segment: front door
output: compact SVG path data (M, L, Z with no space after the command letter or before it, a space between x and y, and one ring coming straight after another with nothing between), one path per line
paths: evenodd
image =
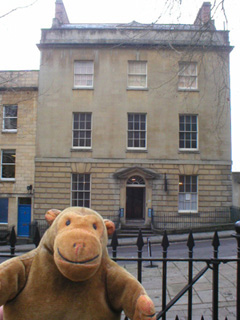
M145 188L143 187L127 187L126 190L126 219L129 220L135 220L144 219L144 204Z
M21 198L20 200L19 198L18 213L18 236L22 236L27 237L29 236L29 229L31 221L31 199L27 198Z

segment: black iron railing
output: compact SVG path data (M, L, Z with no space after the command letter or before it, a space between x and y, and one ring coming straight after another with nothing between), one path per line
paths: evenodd
M139 230L138 238L136 243L137 247L137 258L123 258L117 257L118 247L119 246L116 231L113 235L111 243L112 251L112 259L116 261L137 262L137 277L140 283L142 280L142 272L143 262L147 261L151 263L158 262L162 262L162 309L157 314L156 318L165 320L167 313L184 294L188 294L188 302L187 311L188 315L187 319L192 320L193 314L193 286L208 270L212 270L212 320L219 320L219 265L235 262L237 266L236 275L236 319L240 320L240 221L235 224L236 231L233 235L237 241L237 257L235 258L220 259L218 256L220 243L217 230L215 233L212 241L213 253L213 257L208 259L201 259L193 258L193 249L195 245L192 232L189 233L187 244L188 250L188 259L181 258L177 259L168 258L168 252L169 242L166 230L161 241L162 251L162 258L153 258L151 257L143 258L143 251L144 243L141 230ZM188 280L186 284L172 300L167 303L167 298L168 278L167 274L169 262L180 263L187 263L188 267ZM7 257L15 257L16 236L14 227L13 226L10 236L10 255ZM206 265L193 277L193 263L203 263ZM36 247L40 240L40 233L37 225L34 237ZM203 316L199 315L199 319L204 320ZM179 319L177 314L175 320ZM224 320L228 320L227 316ZM0 256L7 256L1 254ZM125 317L125 320L129 319Z
M118 240L116 234L113 235L111 246L112 246L112 258L116 261L133 261L137 262L137 277L139 282L142 282L142 265L144 261L157 262L162 262L162 310L158 312L156 318L165 320L167 313L184 294L188 294L188 308L187 312L188 316L187 319L191 320L193 315L192 308L193 310L193 287L196 282L210 269L212 272L212 320L219 320L219 265L233 262L237 263L236 286L237 297L236 306L236 319L240 320L240 222L235 223L236 232L233 236L237 239L237 259L219 259L218 255L220 243L217 231L215 233L212 241L213 251L213 257L208 259L199 259L193 258L194 239L192 233L190 231L187 243L188 251L188 259L171 259L167 257L169 243L166 231L164 233L162 240L162 258L142 258L142 254L144 243L142 238L142 234L140 229L136 245L137 245L138 258L123 258L117 257ZM167 303L167 267L169 262L184 263L188 263L188 280L186 284L172 300ZM193 263L205 263L205 266L193 277ZM204 316L199 315L199 319L204 320ZM175 320L179 319L177 314ZM227 316L224 320L228 320ZM129 319L125 317L125 320Z
M154 213L152 216L152 228L156 230L182 230L199 229L209 227L214 227L222 225L226 226L226 224L232 225L233 223L229 208L228 210L223 211L197 212L199 213L190 212L186 214L160 214ZM233 220L238 221L239 219Z

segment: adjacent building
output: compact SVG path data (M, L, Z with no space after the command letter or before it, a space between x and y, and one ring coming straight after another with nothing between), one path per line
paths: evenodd
M240 208L240 172L233 172L232 174L233 190L232 189L233 197L233 203L232 203L234 207L236 207Z
M41 42L38 46L41 53L41 65L39 75L39 100L37 122L34 217L41 220L46 210L52 207L62 209L70 205L92 207L104 216L119 217L123 225L131 222L140 225L150 225L152 214L156 217L164 215L176 217L203 212L213 212L229 208L232 203L230 116L229 77L229 54L232 48L229 43L228 31L217 31L211 18L211 3L204 2L193 24L183 25L140 24L134 21L128 24L70 24L62 0L56 0L56 14L51 28L42 30Z
M8 226L15 225L18 236L28 236L29 230L29 224L32 218L35 159L36 116L37 112L38 82L38 71L0 71L0 124L1 128L0 137L1 161L0 194L0 224Z

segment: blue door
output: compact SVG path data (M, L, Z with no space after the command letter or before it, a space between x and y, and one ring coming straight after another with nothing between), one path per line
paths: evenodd
M19 204L18 207L18 236L23 236L28 237L29 235L29 227L31 220L31 204Z

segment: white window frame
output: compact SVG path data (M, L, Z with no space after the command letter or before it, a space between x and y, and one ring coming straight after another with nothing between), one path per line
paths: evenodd
M198 138L199 134L198 133L198 115L194 114L180 114L179 117L179 150L182 151L198 151L199 147L199 143ZM181 117L184 117L184 125L183 123L184 128L182 128L182 125L180 121ZM187 123L187 117L190 117L190 123ZM183 147L180 145L181 143L182 140L184 142L184 146ZM193 122L193 117L196 117L196 123ZM187 145L186 147L187 141L189 141L190 145L189 148ZM195 140L196 142L196 147L192 147L194 143ZM193 139L193 136L196 135L196 139ZM193 130L195 124L196 128L196 130ZM184 136L184 139L181 139L181 136ZM189 134L189 139L187 139L187 137Z
M74 62L74 88L79 88L79 89L83 88L87 88L92 89L94 85L94 61L92 60L77 60L75 61ZM77 84L77 77L83 78L86 77L85 82L86 80L86 83L81 85L82 84ZM78 70L82 68L88 69L86 68L89 68L87 66L88 64L91 65L92 70L88 71L89 70L83 71ZM89 80L89 85L88 83ZM90 79L87 79L88 78Z
M197 62L189 61L180 61L179 64L178 83L178 88L179 90L190 91L198 90L198 81L197 66ZM183 81L184 85L180 85ZM194 70L193 72L191 71Z
M2 150L1 151L1 181L15 181L16 173L16 150L12 149L11 150L9 149L4 149ZM10 178L6 177L3 177L3 166L14 166L14 177ZM15 158L15 162L14 163L10 162L11 163L5 162L3 164L3 158L4 152L6 152L13 153Z
M2 131L5 132L17 132L17 123L18 115L17 117L18 113L18 106L16 105L4 105L3 108L3 114ZM16 128L12 129L8 128L6 128L6 123L7 119L16 119ZM6 116L6 108L10 108L12 107L16 107L17 113L17 115L15 116Z
M147 150L147 114L145 113L131 113L131 112L127 114L127 150ZM144 147L138 146L140 147L130 146L129 145L129 139L132 139L129 136L131 132L132 132L134 136L134 133L137 132L141 135L144 131L145 137L144 136L145 145ZM129 116L131 116L132 115L135 119L135 116L140 116L138 117L144 116L145 118L145 130L132 128L129 129ZM136 139L133 135L132 140L134 145L134 141L137 141L137 137ZM134 119L133 121L133 125L138 122ZM139 143L140 145L141 137L138 138ZM139 123L139 127L141 124L141 120Z
M91 208L91 175L87 173L72 173L71 178L71 206L76 206L85 207L86 205L86 201L88 201L88 205L87 207ZM75 189L73 189L73 176L76 175L77 175L77 184L76 182L77 188ZM82 189L78 189L81 184L79 180L80 176L84 177L83 178L83 187ZM88 181L86 181L86 177L88 176L89 180L89 189L86 190L84 187ZM77 193L78 194L76 199L74 199L73 198L73 193ZM80 199L79 194L81 193L83 194L82 199ZM88 192L89 196L87 199L86 195ZM77 202L78 203L72 202L76 200Z
M178 204L178 212L181 213L197 213L198 211L198 176L196 175L179 175L179 183ZM193 183L193 176L195 180L196 178L196 183ZM191 181L189 182L191 183L187 183L187 179ZM193 186L195 186L196 190L195 191Z
M137 60L129 60L128 63L128 68L127 73L128 71L127 83L127 87L131 89L146 89L147 87L147 61ZM131 85L130 77L138 77L140 78L145 77L145 84L143 85ZM145 65L145 72L137 72L139 71L133 72L130 70L131 64L139 64ZM141 84L141 81L140 82Z
M72 129L72 148L75 149L91 149L92 147L92 113L88 112L73 112ZM83 121L79 121L79 127L77 130L74 126L76 122L75 119L75 115L83 116L85 117L84 124L84 128L80 128L81 124ZM75 146L74 143L75 137L74 139L74 134L75 132L79 132L80 135L81 133L84 135L81 139L81 137L76 138L79 140L83 140L84 144L85 145L79 145ZM90 123L90 129L86 127L88 122L86 118L89 114L91 118ZM87 146L87 140L88 140L90 139L90 146ZM87 137L87 133L90 133L90 138L89 138Z

